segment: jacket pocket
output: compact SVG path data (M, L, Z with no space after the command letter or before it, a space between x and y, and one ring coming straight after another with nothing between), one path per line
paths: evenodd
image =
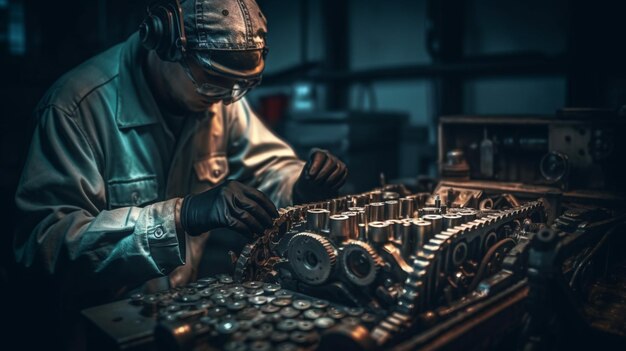
M152 202L158 198L158 186L156 176L152 175L126 180L110 180L108 183L109 205L111 207L138 206Z
M202 159L198 161L194 162L194 168L199 181L208 181L214 185L219 183L224 180L227 176L229 172L228 161L226 156L222 155L213 155L206 158Z

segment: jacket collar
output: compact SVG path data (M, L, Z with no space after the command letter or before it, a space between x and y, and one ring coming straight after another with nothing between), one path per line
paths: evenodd
M136 32L127 39L122 45L119 61L119 84L118 91L116 120L119 128L129 128L143 126L158 123L161 118L161 113L157 104L148 85L142 69L142 63L147 52L141 45L138 33Z

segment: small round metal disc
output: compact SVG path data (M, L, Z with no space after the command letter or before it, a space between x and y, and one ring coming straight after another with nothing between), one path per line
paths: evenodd
M282 297L293 298L293 293L287 290L282 289L277 291L273 294L277 297Z
M200 290L198 294L202 297L210 297L213 293L213 289L207 288L208 289Z
M291 307L287 306L282 308L279 313L284 317L287 318L294 318L300 314L300 311Z
M281 307L271 304L266 304L261 307L261 311L265 313L274 313L278 312L281 308Z
M363 314L364 311L363 308L355 307L350 307L345 310L348 315L355 317L357 317Z
M216 325L216 329L219 334L231 334L235 332L239 329L239 323L235 320L223 320Z
M245 293L233 293L233 295L231 297L232 299L237 300L246 300L248 299L248 295Z
M290 334L290 340L295 343L299 345L309 345L314 343L318 340L317 334L309 332L295 331Z
M263 287L263 283L259 281L248 281L250 282L246 282L242 283L242 286L247 289L258 289Z
M292 304L292 305L295 309L302 310L306 310L310 308L312 304L311 303L310 301L306 300L295 300Z
M312 306L315 308L322 309L328 307L329 305L328 301L322 300L315 300L312 302Z
M234 293L228 288L219 288L215 290L215 294L216 293L223 295L224 297L228 297L232 295Z
M230 284L234 282L233 278L231 276L227 275L222 275L218 277L220 283L226 284Z
M204 278L198 279L198 283L207 284L205 285L210 285L216 282L217 280L216 278L212 277L208 277Z
M298 329L302 331L308 331L313 330L315 326L313 322L308 320L302 320L297 322L298 326Z
M346 316L346 313L339 309L335 307L330 307L327 311L327 315L332 318L336 319L340 319Z
M228 290L234 294L241 293L245 293L246 291L246 289L242 286L237 285L230 287Z
M323 317L319 318L314 321L314 325L318 328L322 329L326 329L331 327L334 326L335 322L332 318L326 317Z
M203 282L198 281L195 286L196 289L201 290L206 288L207 286L208 288L208 284L207 284Z
M221 307L217 306L219 307L214 307L207 310L207 315L210 317L219 317L224 315L228 312L227 311L224 307Z
M253 307L248 307L244 309L240 311L239 310L238 317L241 319L251 320L256 317L261 313L257 308Z
M191 294L193 295L181 295L176 299L179 301L185 303L190 303L199 301L201 297L200 296L196 294Z
M268 283L264 284L263 289L267 292L273 293L278 291L281 290L281 286L279 284L275 284Z
M298 321L297 321L293 319L285 319L283 320L276 325L277 329L281 331L288 332L295 330L298 326Z
M248 301L251 303L255 305L263 305L267 304L268 300L267 296L260 295L258 296L252 296L248 298Z
M292 299L291 298L281 297L279 298L277 298L272 301L272 304L282 307L291 305L292 301Z
M323 316L324 314L325 313L321 310L317 309L310 309L304 312L304 316L305 318L314 320Z
M246 292L248 296L254 296L263 295L265 291L261 288L257 289L248 289L247 292Z
M232 301L231 299L223 298L213 298L212 296L212 301L213 301L215 305L222 306L226 306Z
M227 306L228 310L233 311L239 311L243 309L247 306L247 302L244 300L237 300L227 304Z

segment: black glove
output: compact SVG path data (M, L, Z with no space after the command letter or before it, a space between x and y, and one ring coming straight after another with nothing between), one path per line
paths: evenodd
M254 234L262 234L264 230L272 225L272 218L278 217L278 213L274 205L263 193L256 189L235 181L227 181L215 187L200 194L185 197L182 204L180 216L183 229L190 235L195 236L216 228L229 228L250 237Z
M336 157L331 154L326 150L318 149L312 149L310 156L293 188L293 199L294 203L301 203L317 201L332 198L337 196L339 188L345 183L348 173L346 165Z

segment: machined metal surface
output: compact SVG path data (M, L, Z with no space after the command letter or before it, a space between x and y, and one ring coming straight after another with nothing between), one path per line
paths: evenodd
M391 234L391 228L389 223L380 221L373 221L368 224L368 238L370 242L380 245L384 244L389 241Z
M318 233L328 228L328 223L330 212L326 209L315 208L307 210L307 229L313 232Z
M320 235L311 233L301 233L294 236L289 242L288 257L295 274L303 281L309 284L316 285L323 284L329 277L335 265L337 254L335 249L328 239Z
M129 302L143 317L163 322L162 333L171 334L180 327L185 340L208 340L219 348L282 349L292 347L312 348L348 338L360 347L391 348L408 337L417 340L415 345L432 345L429 338L443 334L437 327L469 313L477 313L508 289L522 283L526 275L529 241L545 227L545 201L522 202L509 192L499 197L490 194L490 208L478 209L451 206L445 197L440 197L439 207L426 207L413 196L400 197L398 192L385 189L281 209L273 227L268 229L253 242L245 246L237 260L233 277L225 275L203 279L166 297L134 295ZM595 218L582 209L569 210L555 222L559 229L570 231L564 243L577 239L581 230L590 230L583 218ZM576 273L571 280L579 282L581 273ZM476 199L478 205L485 197Z
M346 215L331 215L329 218L330 229L329 236L333 241L340 243L351 238L351 233L354 229L350 220L350 217Z

